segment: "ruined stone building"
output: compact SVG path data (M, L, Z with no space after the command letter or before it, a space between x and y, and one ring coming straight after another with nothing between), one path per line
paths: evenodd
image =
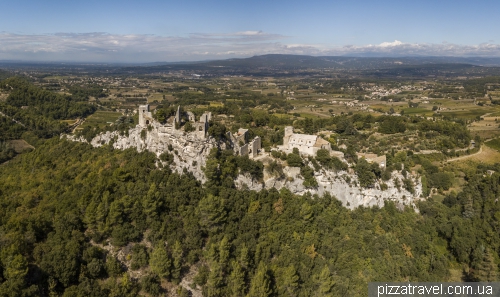
M147 127L153 120L152 114L149 109L149 105L142 105L140 106L139 107L139 125L142 127Z
M209 124L210 121L212 116L211 112L205 112L200 118L199 122L195 122L193 125L195 128L195 133L200 137L206 137L208 132ZM188 115L190 119L190 120L195 118L193 114L191 112L192 117Z
M285 133L283 141L283 145L278 147L279 149L288 153L292 152L294 148L297 148L301 154L304 154L314 156L319 149L325 149L332 152L331 148L330 143L322 138L316 135L312 135L293 133L293 127L287 126L285 129Z
M182 112L178 106L175 116L168 119L166 124L163 125L157 122L153 119L152 114L149 110L149 105L141 105L139 108L139 125L143 128L153 124L158 130L159 135L167 134L176 135L183 132L181 127L184 120L189 121L194 128L194 131L188 134L194 134L199 139L205 139L208 135L209 123L212 118L212 112L206 112L201 115L199 121L195 121L195 115L191 112ZM237 133L233 134L230 132L227 133L227 138L230 142L235 153L244 156L248 156L252 158L256 157L261 150L261 138L257 136L249 142L248 135L248 130L240 128ZM176 129L177 126L180 129Z
M152 114L149 109L149 105L140 105L139 108L139 125L144 128L153 123L154 121L160 133L172 133L176 128L181 126L183 119L187 118L188 121L192 123L195 130L194 134L200 138L206 138L208 132L209 124L212 116L211 112L206 112L201 116L199 121L196 122L194 113L188 111L184 113L180 111L180 105L177 109L175 116L167 120L167 123L163 124L163 125L157 122L153 119Z
M261 139L258 135L250 141L248 141L248 129L240 128L236 133L232 134L231 132L227 132L227 137L230 141L232 145L235 152L239 155L244 156L248 156L254 159L258 155L261 150Z

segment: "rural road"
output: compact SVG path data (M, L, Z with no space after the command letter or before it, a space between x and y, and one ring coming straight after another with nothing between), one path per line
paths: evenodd
M478 151L478 152L468 155L466 155L449 159L444 162L452 162L460 160L469 158L479 154L482 153L483 149L483 145L481 145L479 150Z

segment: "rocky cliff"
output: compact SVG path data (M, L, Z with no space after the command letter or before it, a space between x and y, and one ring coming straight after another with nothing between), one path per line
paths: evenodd
M195 133L186 133L182 131L173 129L172 127L165 127L157 123L152 123L149 129L138 126L129 130L127 134L122 135L118 132L108 132L98 135L89 142L95 147L98 147L107 144L112 144L115 149L119 149L136 148L139 152L147 150L154 153L158 156L167 151L174 159L170 166L172 170L182 174L186 170L194 174L194 177L202 182L206 181L202 168L206 163L207 158L212 148L218 147L217 141L213 138L208 137L204 138ZM77 138L73 136L67 136L70 140L86 142L83 138Z
M239 175L234 184L239 188L247 188L258 191L264 189L277 188L275 189L288 188L292 193L303 194L307 192L321 196L326 193L336 197L345 206L351 209L361 206L384 206L384 201L391 200L400 206L409 205L413 206L422 192L422 186L419 177L410 177L415 185L413 194L401 187L396 187L394 181L399 179L399 185L404 178L400 172L393 172L391 180L385 183L388 189L382 190L379 182L372 188L366 189L357 186L357 176L344 171L336 172L322 169L314 174L319 186L312 188L306 188L303 184L304 180L300 173L300 168L294 167L283 167L284 176L279 178L264 174L264 181L257 181L246 175ZM119 132L108 132L98 135L90 142L95 148L107 144L112 144L114 148L119 149L135 148L139 151L149 150L159 156L166 151L173 156L173 161L170 166L172 170L182 174L185 170L192 173L194 177L203 182L207 181L202 169L205 164L211 149L217 147L224 149L214 138L209 137L205 138L196 133L186 133L180 130L176 130L170 127L165 127L157 123L153 123L147 128L137 126L121 136ZM87 142L82 138L77 138L73 136L67 136L70 140Z
M376 183L373 188L366 189L356 186L358 180L356 174L350 174L344 171L336 172L322 169L314 174L319 186L312 188L307 188L303 185L304 179L300 174L300 168L296 167L284 167L283 172L285 176L280 178L272 177L265 177L265 183L259 183L253 180L247 175L240 175L235 182L238 187L247 187L250 189L257 190L274 188L278 189L285 188L296 194L304 194L308 192L314 194L321 196L326 193L336 197L347 208L353 209L359 206L364 206L368 207L375 206L383 206L385 201L392 201L401 206L407 205L414 206L414 202L419 199L422 189L422 185L419 178L415 177L410 177L415 185L413 194L402 187L397 187L394 182L397 178L401 185L404 178L401 173L394 171L390 180L386 182L387 189L382 190L380 183Z

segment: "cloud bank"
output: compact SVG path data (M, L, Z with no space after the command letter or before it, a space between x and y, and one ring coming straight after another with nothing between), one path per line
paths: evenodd
M222 59L267 54L340 55L414 56L469 56L500 57L500 44L487 43L476 45L461 45L446 43L437 44L419 43L406 43L396 40L392 42L384 42L374 45L350 45L329 47L324 45L304 44L288 44L284 41L289 37L278 34L273 34L260 31L244 31L229 33L194 33L184 37L180 36L134 35L122 35L103 33L63 33L35 35L0 33L0 60L59 61L90 62L127 62L132 63L166 61L190 61L214 59Z

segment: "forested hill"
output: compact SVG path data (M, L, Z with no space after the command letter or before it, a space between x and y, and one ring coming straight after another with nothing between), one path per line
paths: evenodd
M83 71L99 75L150 75L164 72L181 71L196 74L211 76L238 75L247 75L260 77L265 76L328 75L336 74L343 76L347 74L374 77L384 76L393 78L406 77L449 76L454 77L463 76L465 72L469 76L500 75L500 58L466 57L399 57L339 56L318 56L275 54L269 54L244 58L208 61L178 62L162 62L143 64L107 64L47 63L11 62L0 62L0 66L9 69L56 72L60 74L66 74L77 75Z
M0 69L0 80L2 80L10 77L11 75L10 73L4 70Z
M221 60L203 62L175 63L153 66L150 68L159 68L167 65L176 68L186 67L186 69L190 68L205 67L225 67L237 69L255 69L264 68L287 69L323 69L327 68L349 70L368 70L383 69L425 66L432 65L444 67L449 67L453 66L456 68L464 67L483 66L496 67L500 66L500 59L490 58L469 58L447 57L360 57L338 56L318 56L298 55L276 54L269 54L245 58Z
M155 166L156 157L150 153L138 153L134 150L117 151L108 146L96 149L88 145L54 138L46 141L33 152L21 155L0 167L0 296L134 296L147 293L153 296L175 291L181 296L188 296L187 291L176 286L192 268L196 271L192 286L200 288L204 296L367 296L367 282L375 281L498 280L498 258L500 243L500 205L496 200L500 193L500 174L484 175L486 169L500 170L500 164L495 168L481 168L466 175L467 184L462 193L446 196L444 203L429 201L419 204L420 215L411 210L398 211L392 203L382 208L360 208L350 212L332 197L295 196L286 190L274 190L257 192L236 190L231 185L202 187L190 174L180 175Z
M74 119L78 117L84 117L92 113L96 110L95 106L89 105L84 97L78 96L72 97L58 94L45 90L32 84L24 78L18 77L13 77L0 82L0 88L10 93L5 102L0 102L0 112L17 121L23 125L13 125L11 121L4 118L2 122L6 127L0 127L3 132L0 140L19 138L21 133L28 130L33 132L39 137L46 138L58 135L66 129L67 125L59 120Z

